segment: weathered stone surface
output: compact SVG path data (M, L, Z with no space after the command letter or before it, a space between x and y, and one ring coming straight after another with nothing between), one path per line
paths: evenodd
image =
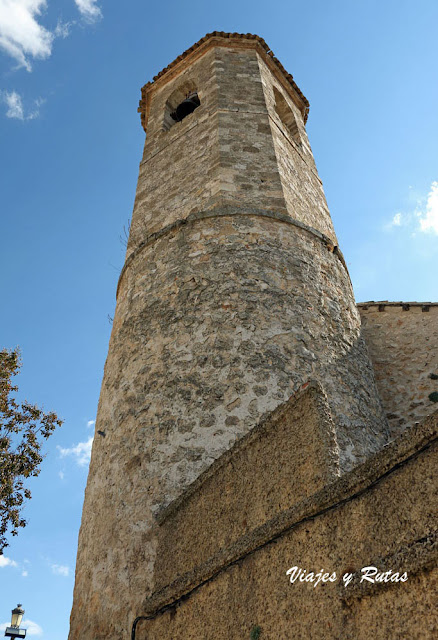
M315 168L303 121L306 106L300 93L256 39L215 37L209 45L182 59L147 88L145 121L148 134L140 172L125 266L120 277L117 304L95 428L107 434L94 442L80 534L70 640L120 638L152 590L158 531L154 516L182 493L210 464L311 378L324 385L340 451L340 469L345 472L387 442L386 428L345 262L338 250L322 187ZM197 90L201 105L183 120L173 124L170 112L185 93Z
M438 496L436 479L438 422L438 411L420 424L408 429L393 443L361 465L283 512L281 503L276 515L266 522L260 512L259 527L249 532L240 522L241 538L229 544L217 547L207 561L193 552L192 561L196 568L182 581L171 583L168 588L157 592L145 605L144 614L151 619L138 622L136 640L214 638L231 640L249 637L251 629L260 625L263 638L270 640L297 638L379 638L434 638L438 631L438 617L436 608L438 540ZM265 450L255 437L246 447L228 452L224 466L217 464L214 474L217 480L197 486L195 499L200 503L205 496L219 505L226 504L221 480L227 478L230 492L236 491L244 509L251 492L246 496L239 461L243 458L258 468L268 484L272 460L264 461ZM337 579L334 583L289 582L286 570L296 566L310 572L336 572ZM360 583L361 568L374 565L380 572L407 573L407 582ZM184 537L199 526L194 512L187 508L183 498L175 510L182 509L178 533ZM353 582L345 587L341 577L348 572L354 575ZM157 573L167 565L161 554L155 568ZM191 539L175 542L175 552L187 542L190 548ZM235 470L226 466L235 458L238 465ZM290 415L300 415L296 405Z
M332 239L334 246L337 241L324 193L322 183L318 175L303 120L296 105L284 95L288 107L293 113L293 117L297 127L300 143L296 142L284 124L276 109L274 89L281 92L281 87L279 83L272 82L272 76L266 62L259 58L260 72L263 86L278 169L287 210L292 217L320 231Z
M393 437L409 426L434 412L438 405L428 397L438 390L438 305L429 303L394 303L374 302L358 304L362 322L362 330L374 368L377 386Z
M147 138L140 170L128 251L128 255L148 235L193 212L223 204L253 207L284 213L322 232L336 241L321 182L317 174L301 113L256 49L239 49L237 44L235 49L215 47L175 76L153 88L147 124ZM181 122L174 124L168 131L162 127L167 102L179 87L196 87L202 105ZM274 86L284 93L299 127L302 146L295 145L276 112L273 91Z

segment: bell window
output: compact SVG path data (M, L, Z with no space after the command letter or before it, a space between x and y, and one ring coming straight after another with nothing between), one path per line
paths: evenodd
M183 120L202 104L199 98L197 88L194 82L189 80L178 87L169 97L166 103L162 127L164 131L168 131L173 125Z

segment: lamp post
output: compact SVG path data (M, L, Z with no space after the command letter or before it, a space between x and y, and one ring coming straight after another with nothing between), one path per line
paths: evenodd
M23 617L24 611L21 604L18 604L16 608L12 610L11 626L6 628L5 632L5 636L13 638L25 638L26 634L26 630L19 628Z

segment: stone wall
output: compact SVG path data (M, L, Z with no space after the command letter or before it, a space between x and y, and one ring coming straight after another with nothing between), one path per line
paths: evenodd
M149 235L188 215L193 210L201 210L210 205L219 188L218 166L219 162L217 99L217 81L215 73L215 53L212 49L200 60L181 72L177 78L156 90L151 99L151 107L147 125L147 136L140 168L128 247L127 256ZM181 122L175 123L168 131L163 128L163 123L167 100L178 87L191 82L197 87L201 105L191 114Z
M363 333L374 368L377 386L393 437L413 423L436 411L438 396L438 303L407 303L369 302L359 304Z
M155 570L160 588L146 603L136 627L136 639L232 640L246 638L259 627L261 640L296 638L358 639L433 638L438 632L438 617L435 602L437 592L438 522L438 498L436 481L438 417L438 411L420 424L408 429L394 442L362 465L308 497L284 504L281 500L269 515L258 508L264 499L258 491L253 493L251 480L246 487L241 471L244 465L250 479L254 468L259 470L258 484L270 486L272 470L271 452L256 436L244 447L236 447L226 454L225 464L217 464L210 481L198 484L195 491L183 496L162 526L169 530L162 536ZM205 555L208 545L208 528L198 516L204 512L204 501L214 505L220 515L222 506L240 529L240 538L224 541L214 534L216 545ZM318 401L318 390L303 394L285 408L283 416L291 428L289 445L292 453L296 444L302 447L302 437L293 427L296 419L309 414L310 405ZM336 581L323 583L291 582L285 572L295 566L315 574L321 571L337 575ZM380 572L407 573L406 582L360 582L362 567L375 566ZM168 566L183 559L190 570L162 586L169 574ZM240 520L253 499L259 518L248 527ZM264 424L274 441L277 423L275 419ZM196 551L191 539L193 531L197 531L200 553ZM291 454L291 467L299 473L299 459ZM347 572L352 574L352 582L346 587L341 577ZM311 418L306 431L311 436L313 422ZM221 530L222 518L219 514L217 527ZM173 543L170 529L176 525ZM302 455L314 453L312 447ZM274 495L269 503L275 507Z
M373 385L373 376L360 335L354 302L343 294L349 291L349 279L342 262L315 236L286 222L259 216L220 215L214 218L198 218L156 239L134 258L121 284L95 428L105 433L105 438L96 434L87 485L78 556L75 596L78 634L83 622L80 607L95 601L100 604L91 613L85 637L110 637L104 625L100 636L95 618L123 624L123 615L139 605L150 588L156 541L152 515L172 500L238 438L257 424L259 417L285 401L309 378L321 380L326 387L336 424L344 469L385 443L385 433L379 433L379 415L367 389ZM363 425L372 425L377 435Z
M271 73L266 63L259 57L260 73L268 112L271 131L282 188L287 210L292 217L322 232L332 240L333 244L337 246L337 240L326 201L322 183L318 175L302 115L290 96L283 89L279 82L273 82ZM295 141L280 118L275 106L274 87L278 90L294 115L294 119L298 128L300 143Z
M278 79L273 78L272 72L256 49L239 49L217 47L208 51L166 82L159 82L151 95L147 123L147 138L141 163L127 256L148 235L192 212L214 207L218 204L244 206L284 213L320 231L337 243L321 182L317 173L301 113ZM186 87L196 87L201 104L193 113L167 130L163 126L166 103L176 90ZM295 114L303 143L301 147L293 143L275 110L272 86L279 88Z

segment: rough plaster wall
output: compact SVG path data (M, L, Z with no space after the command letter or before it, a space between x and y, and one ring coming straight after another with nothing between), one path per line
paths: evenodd
M438 633L436 598L438 583L436 563L438 493L435 473L437 458L437 414L425 424L348 474L293 509L266 523L261 519L252 539L241 526L242 539L228 548L217 549L227 561L222 564L204 563L200 574L181 600L178 584L172 585L168 595L157 593L158 601L175 604L151 620L141 622L136 633L137 640L183 640L238 640L249 637L254 626L261 626L263 640L273 640L295 638L364 639L372 637L381 640L400 638L431 639ZM407 583L359 584L360 568L375 565L380 571L407 572ZM316 585L303 582L290 583L285 571L294 566L316 573L320 571L337 572L338 582ZM231 491L235 488L245 510L246 497L237 466L233 479L225 467L219 467L216 495L212 497L219 506L224 500L221 479L227 479ZM264 449L242 452L249 463L254 463L251 453L258 457L260 473L269 485L270 466L263 466ZM187 523L177 531L183 535L200 526L196 515L186 510ZM205 489L209 494L216 487L214 482L200 488L195 499L201 503ZM341 576L346 572L355 573L354 581L346 588ZM200 532L200 546L206 545ZM191 560L196 564L197 558L195 553ZM146 607L149 616L154 611Z
M358 305L362 321L363 333L375 371L376 381L384 409L386 413L392 436L395 436L405 428L435 411L438 405L429 399L429 393L438 392L438 379L431 379L430 374L438 375L438 306L430 306L428 311L422 311L423 305L411 305L408 310L403 310L403 305L385 306L383 311L379 311L379 304L370 304Z
M258 56L261 76L278 167L281 179L282 187L287 210L290 216L320 231L333 240L336 246L337 241L321 181L318 175L302 117L298 109L276 79L273 81L272 75L265 62ZM302 146L297 145L279 117L275 108L275 101L273 86L281 93L294 114L302 142Z
M260 640L367 640L371 637L376 640L434 640L438 632L438 621L436 611L436 591L438 587L438 570L434 569L415 575L406 583L397 584L391 588L382 587L382 592L356 602L354 607L346 606L331 584L315 587L304 584L288 584L285 572L293 563L318 573L322 568L330 569L336 565L327 561L338 549L324 541L324 534L320 533L315 539L316 547L309 548L307 534L296 535L288 540L289 545L281 542L266 550L263 558L249 558L243 566L235 565L213 582L205 585L202 591L181 607L172 608L155 621L139 623L135 640L249 640L251 632L258 625L262 631ZM326 530L328 535L336 536L336 531L333 527ZM291 553L290 545L294 544L295 554ZM311 525L309 534L315 534Z

